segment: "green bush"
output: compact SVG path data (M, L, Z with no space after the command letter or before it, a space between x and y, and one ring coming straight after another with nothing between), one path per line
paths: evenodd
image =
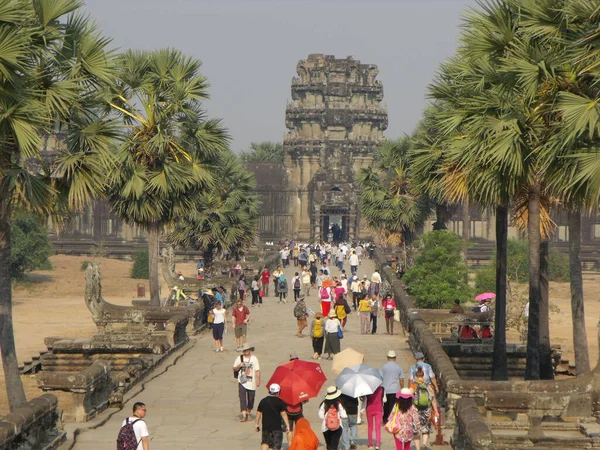
M81 267L82 268L80 269L85 271L87 268L91 263L90 261L86 260L85 259L82 263Z
M570 281L570 277L569 256L554 250L549 251L548 266L548 273L550 281Z
M475 289L477 293L490 292L496 292L496 273L495 264L491 264L478 268L475 273Z
M467 301L472 298L473 292L467 282L467 266L463 264L461 255L462 241L457 234L446 231L434 231L421 236L422 248L414 266L407 271L404 278L410 293L415 297L417 307L424 308L439 308L450 307L457 298L462 302Z
M149 254L148 250L140 250L133 255L133 261L134 263L131 272L130 277L138 279L149 279Z
M30 272L34 270L51 270L52 268L49 258L53 253L48 237L47 230L39 218L31 214L25 214L16 216L12 223L10 240L11 242L11 258L9 266L11 277L18 279L22 278L26 272Z

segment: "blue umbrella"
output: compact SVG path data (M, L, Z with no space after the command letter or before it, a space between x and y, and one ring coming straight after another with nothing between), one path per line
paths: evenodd
M336 379L336 386L343 393L351 397L357 398L363 396L372 394L382 383L383 380L379 370L365 364L357 364L352 366L345 368Z

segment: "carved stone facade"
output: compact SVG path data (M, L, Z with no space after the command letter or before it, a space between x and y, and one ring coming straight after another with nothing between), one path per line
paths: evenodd
M383 132L388 126L387 107L381 103L383 98L383 86L376 78L379 70L376 65L362 63L350 57L338 59L330 55L312 54L305 60L298 61L297 70L298 76L292 79L292 103L286 106L286 126L289 130L284 139L285 156L284 165L289 188L293 195L291 199L292 228L289 236L317 240L326 239L328 230L335 222L342 228L342 238L365 237L369 233L361 226L358 206L359 194L355 184L356 172L372 163L374 149L383 141Z

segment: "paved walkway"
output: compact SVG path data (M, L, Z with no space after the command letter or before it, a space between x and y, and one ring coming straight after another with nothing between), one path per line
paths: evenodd
M146 419L151 435L151 449L221 449L225 450L260 449L260 434L254 431L254 422L239 423L239 405L236 380L232 376L232 364L239 354L235 350L234 336L231 331L225 337L225 353L213 353L214 343L211 334L205 333L195 338L194 346L165 373L147 383L144 390L125 405L124 410L112 416L102 425L79 434L74 449L87 450L114 448L117 435L121 422L129 413L134 400L146 403L148 411ZM257 390L256 403L268 394L264 386L277 366L287 361L290 351L296 351L301 359L311 359L313 353L310 338L296 338L296 321L293 315L293 293L292 300L285 304L278 304L274 297L266 298L263 308L251 308L252 317L248 332L248 342L256 347L255 355L260 359L263 385ZM388 350L395 350L398 355L398 362L405 371L414 363L406 338L402 333L392 336L382 334L386 329L382 318L377 335L359 335L359 317L352 314L348 321L341 349L351 347L365 354L365 363L379 368L386 360L385 356ZM324 446L317 409L328 385L334 384L334 377L331 371L331 361L323 360L321 364L328 378L319 398L313 399L304 407L305 414ZM367 426L359 425L359 449L367 448ZM395 449L392 437L382 429L382 449ZM313 310L318 310L319 301L316 290L312 290L306 304ZM359 275L372 274L374 266L371 261L365 261L359 270ZM285 272L290 281L296 268L290 266ZM115 410L109 410L103 414L107 417Z

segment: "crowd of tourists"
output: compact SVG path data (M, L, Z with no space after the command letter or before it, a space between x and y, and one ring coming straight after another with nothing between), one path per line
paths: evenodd
M234 330L236 350L240 353L233 362L233 374L237 382L241 422L253 421L257 432L261 432L261 449L281 450L285 437L291 450L316 450L320 443L316 433L322 433L327 450L345 450L357 448L358 424L366 420L368 448L380 449L382 429L393 434L397 449L409 449L413 441L418 450L427 448L429 436L437 419L436 396L438 389L434 373L420 352L415 354L416 364L411 367L406 378L394 351L387 352L387 361L379 370L382 382L371 394L354 397L347 395L335 386L328 387L325 396L315 407L321 422L313 427L304 416L307 400L294 404L286 403L280 396L282 387L275 382L267 386L269 395L258 402L255 415L256 392L262 382L259 358L254 354L255 348L246 341L253 306L259 308L267 301L282 304L293 302L293 315L297 324L296 337L309 337L313 360L331 359L339 353L348 321L357 320L361 335L377 335L379 318L385 320L385 334L394 335L394 324L399 321L399 311L391 292L386 292L379 271L358 275L363 259L372 257L372 246L368 244L325 243L314 246L288 241L280 249L280 264L271 272L267 266L249 280L242 272L237 279L237 299L230 312L225 309L224 292L218 289L203 296L215 345L214 352L224 352L224 335L230 327ZM148 441L141 438L147 429L140 433L135 411L122 430L131 427L140 438L138 448L147 450ZM288 281L283 269L292 266L297 269ZM294 352L290 357L291 362L299 358Z

